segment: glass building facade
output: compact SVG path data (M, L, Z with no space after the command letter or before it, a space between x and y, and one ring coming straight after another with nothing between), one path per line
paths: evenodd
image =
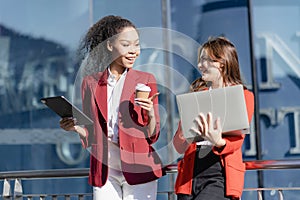
M82 149L77 135L59 129L59 118L39 101L41 97L63 95L80 105L80 84L77 79L80 65L77 54L77 48L82 37L91 25L105 15L119 15L129 19L138 27L141 35L141 55L134 68L153 73L157 80L160 92L161 136L155 147L159 153L165 165L175 163L182 156L173 151L172 138L177 127L178 117L175 96L188 90L188 85L200 75L197 69L197 48L210 36L225 35L237 46L243 79L249 88L255 92L257 104L257 111L251 125L251 134L247 135L243 148L244 160L256 160L298 159L300 154L300 34L300 2L291 0L252 0L249 4L248 0L192 0L188 1L172 0L90 0L86 1L76 0L29 0L25 1L11 0L0 0L0 143L0 171L76 168L89 167L88 151ZM299 170L285 170L281 171L264 171L259 173L247 170L245 182L245 187L256 187L261 184L265 187L295 187L300 185L299 179L295 175ZM39 192L74 192L74 187L80 192L90 192L91 188L85 180L65 181L54 180L29 182L24 184L24 192L32 193ZM175 178L164 177L159 180L159 188L173 188ZM252 200L257 198L256 192L244 192L243 200ZM287 191L284 196L288 199L297 199L299 194L295 191ZM264 194L266 199L277 199L277 193L272 191ZM166 198L159 195L160 200Z

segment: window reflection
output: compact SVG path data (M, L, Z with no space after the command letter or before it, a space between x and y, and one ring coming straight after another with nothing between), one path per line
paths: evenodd
M1 58L2 62L0 64L1 71L0 82L2 84L1 88L0 99L1 114L3 115L13 113L18 113L40 108L39 98L46 96L61 95L66 95L68 84L68 78L71 74L73 66L69 66L67 50L64 46L55 42L44 39L40 39L25 35L19 34L1 25Z

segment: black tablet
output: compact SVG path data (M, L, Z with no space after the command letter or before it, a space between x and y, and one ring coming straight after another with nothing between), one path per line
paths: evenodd
M93 121L79 109L69 101L63 96L57 96L53 97L48 97L42 98L40 99L42 103L49 107L52 110L61 117L63 118L67 117L71 117L76 118L78 126L79 125L86 125L93 124Z

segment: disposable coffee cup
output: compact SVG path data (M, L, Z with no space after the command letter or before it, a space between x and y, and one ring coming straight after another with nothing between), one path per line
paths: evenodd
M150 94L151 89L150 87L144 84L139 83L139 84L136 85L136 98L143 98L145 99L149 97L149 92Z

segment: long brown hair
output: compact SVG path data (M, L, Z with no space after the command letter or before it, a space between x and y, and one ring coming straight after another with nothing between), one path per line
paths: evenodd
M203 50L207 50L206 51L210 59L214 61L218 62L223 66L221 72L224 82L225 85L230 85L243 84L242 82L239 65L238 57L236 49L233 43L230 42L227 38L223 37L218 37L214 38L212 37L207 40L198 50L198 63L200 60L200 55ZM192 91L200 90L205 87L207 83L205 83L201 78L197 78L191 85L192 89Z
M200 77L198 78L191 83L190 87L190 91L193 92L204 90L206 87L207 89L207 83Z

